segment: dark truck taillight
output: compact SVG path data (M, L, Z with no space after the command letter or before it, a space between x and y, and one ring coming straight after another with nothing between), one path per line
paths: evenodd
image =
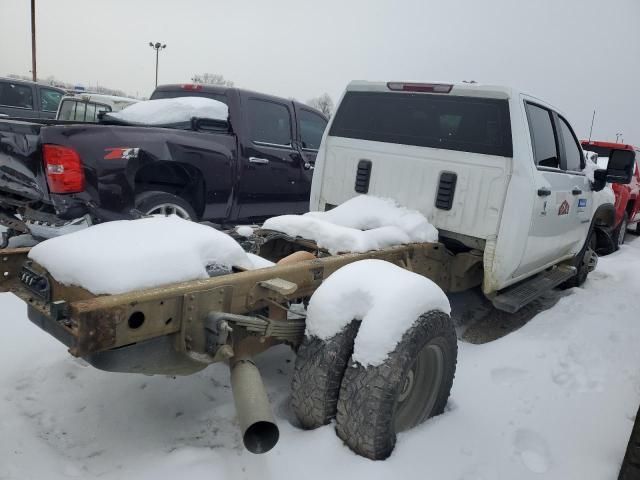
M75 193L83 191L85 187L85 178L82 163L79 155L74 149L67 147L56 145L45 144L43 147L43 155L44 163L48 185L51 193Z

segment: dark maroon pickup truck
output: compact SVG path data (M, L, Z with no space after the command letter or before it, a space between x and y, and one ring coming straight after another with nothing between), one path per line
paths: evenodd
M36 237L44 238L54 236L83 223L96 223L118 219L134 218L143 214L172 213L195 220L204 220L223 225L258 222L274 215L307 212L310 186L316 154L327 120L319 111L294 101L234 88L187 84L160 86L153 92L152 99L201 96L220 101L228 105L229 117L227 122L195 118L183 124L156 126L131 125L105 117L100 124L82 124L59 121L0 119L0 223L15 233L30 231Z

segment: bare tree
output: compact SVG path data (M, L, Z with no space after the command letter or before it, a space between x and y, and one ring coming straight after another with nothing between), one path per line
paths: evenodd
M308 105L319 110L328 117L332 115L334 107L333 101L328 93L324 93L318 97L312 99L306 102Z
M192 82L202 84L218 85L222 86L233 87L235 82L225 79L223 75L220 74L205 73L201 74L196 74L191 78Z

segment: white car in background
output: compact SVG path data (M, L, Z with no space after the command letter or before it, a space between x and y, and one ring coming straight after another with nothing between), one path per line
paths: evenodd
M96 123L98 120L98 114L102 112L117 112L134 103L140 101L132 98L90 93L82 93L84 94L68 95L64 96L59 105L56 117L57 120L75 121Z

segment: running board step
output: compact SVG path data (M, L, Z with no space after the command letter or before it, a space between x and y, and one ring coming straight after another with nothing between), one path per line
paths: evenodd
M510 313L514 313L546 292L552 289L572 277L576 274L576 268L568 265L561 265L541 273L517 285L506 290L493 298L492 302L495 308Z

